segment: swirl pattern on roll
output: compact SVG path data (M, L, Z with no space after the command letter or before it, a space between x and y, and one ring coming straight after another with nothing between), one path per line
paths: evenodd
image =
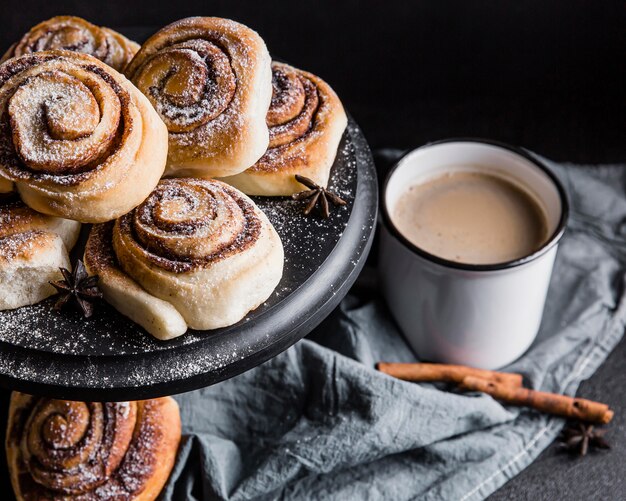
M170 179L161 182L144 203L130 213L118 219L115 226L113 241L116 252L122 263L129 263L136 259L148 262L170 272L182 273L208 266L216 261L226 259L233 254L245 251L259 239L263 223L250 200L238 191L222 183L188 179L183 182ZM134 266L130 264L125 268L132 273Z
M10 58L47 50L69 50L89 54L117 70L122 71L139 49L139 45L113 30L96 26L81 18L73 16L56 16L34 26L16 43L4 54L2 61Z
M242 171L254 163L264 153L268 143L268 132L265 118L271 97L271 74L269 54L262 39L252 30L236 22L224 19L195 17L181 20L164 28L148 39L126 70L126 74L149 99L169 129L168 175L197 175L205 177L234 174Z
M19 499L48 499L52 498L133 500L138 499L155 499L169 476L180 439L180 418L177 405L170 397L143 401L111 403L58 400L14 393L11 399L7 437L7 454L14 490Z
M304 189L294 178L295 174L304 175L322 186L327 186L330 172L342 135L347 123L347 117L339 99L330 86L318 77L312 74L275 61L272 65L272 81L273 93L270 107L266 119L269 129L269 147L263 156L250 168L238 175L224 178L225 181L251 195L289 195Z
M312 132L314 117L319 105L319 96L315 83L302 74L298 73L296 70L285 65L274 64L272 70L273 95L267 118L270 135L270 149L279 147L293 142Z
M146 197L163 173L166 155L166 129L144 96L117 72L90 56L66 51L49 51L11 59L0 66L0 173L15 183L25 202L40 212L67 217L85 222L94 222L111 219L130 210ZM142 183L130 182L131 177L142 178Z
M85 252L85 263L90 272L100 276L100 286L107 300L158 338L167 339L183 333L189 327L203 330L226 326L236 322L267 299L281 278L283 266L283 250L279 237L267 218L247 196L227 184L217 181L183 178L162 180L149 197L139 207L108 225L99 225L93 228Z
M236 79L227 54L213 41L195 39L172 45L164 48L146 61L140 69L136 78L136 82L142 90L147 89L149 98L172 133L179 133L191 131L220 116L232 102L236 87Z

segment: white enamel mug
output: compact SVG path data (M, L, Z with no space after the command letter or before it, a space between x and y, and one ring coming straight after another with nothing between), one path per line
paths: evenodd
M514 361L530 347L539 329L558 243L563 234L568 216L568 202L562 185L546 166L523 150L490 141L461 139L432 143L412 151L399 160L387 177L382 194L383 225L380 243L380 276L384 294L392 314L418 357L422 360L468 365L486 369L497 369ZM542 247L532 254L509 262L481 265L464 264L437 257L412 244L395 227L392 216L399 196L410 186L454 170L467 170L491 173L504 178L525 189L541 206L547 218L549 237Z

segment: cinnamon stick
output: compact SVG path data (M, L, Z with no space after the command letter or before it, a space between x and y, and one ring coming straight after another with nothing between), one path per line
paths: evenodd
M491 381L505 385L508 387L515 388L522 386L522 375L515 373L509 373L478 369L470 367L458 365L423 363L391 363L379 362L377 365L378 370L389 375L403 380L417 382L450 382L461 384L466 377L470 376L480 378L487 381Z
M563 395L537 391L521 387L513 387L509 385L472 376L468 376L463 379L461 386L463 389L483 392L502 402L513 405L530 407L540 411L578 420L606 424L612 420L614 413L609 409L608 405L580 398L575 398Z

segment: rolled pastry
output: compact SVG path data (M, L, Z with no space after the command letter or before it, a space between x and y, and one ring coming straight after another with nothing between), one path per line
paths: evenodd
M68 253L76 243L80 230L80 223L65 219L42 215L29 208L14 195L0 195L0 310L12 309L36 303L56 293L54 288L47 282L62 279L59 267L71 269Z
M82 500L106 500L147 501L156 499L171 473L181 436L181 422L177 403L170 397L133 402L80 402L37 397L15 392L11 396L6 440L7 462L15 495L19 501L47 499Z
M202 177L226 176L238 173L253 165L264 153L268 145L268 130L265 120L271 98L271 60L265 44L257 33L243 25L230 20L206 17L194 17L181 20L167 26L148 39L124 72L150 100L169 129L168 175Z
M221 179L249 195L259 195L272 196L289 195L306 189L294 179L296 173L311 179L319 185L326 187L339 144L347 124L347 118L341 102L331 87L317 76L281 63L274 62L272 66L273 74L273 96L267 118L270 136L269 148L256 164L239 174Z
M47 50L68 50L88 54L121 72L139 49L140 45L111 29L98 27L81 18L73 16L55 16L34 26L16 43L12 45L2 58L1 63L10 58Z
M93 227L86 247L84 260L89 273L99 275L99 285L107 301L160 340L171 339L184 333L188 327L200 330L214 329L234 324L265 301L272 294L282 275L284 255L280 238L267 218L249 198L227 184L218 181L183 178L162 180L146 201L134 210L113 222Z
M14 182L22 199L27 205L40 212L83 222L100 222L113 219L129 211L143 201L157 184L164 171L167 152L167 130L147 99L123 76L110 67L89 55L66 51L46 51L10 59L0 66L0 176Z
M9 180L2 177L0 177L0 194L10 193L14 191L14 187L13 183Z

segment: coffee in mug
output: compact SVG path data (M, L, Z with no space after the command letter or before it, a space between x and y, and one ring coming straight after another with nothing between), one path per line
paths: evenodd
M422 182L411 185L400 196L391 217L397 228L409 241L426 252L451 261L470 264L493 264L514 260L531 254L540 248L549 236L546 216L538 202L523 188L503 177L479 171L465 170L461 168Z
M486 369L497 369L511 363L528 349L538 332L559 241L564 232L568 214L568 204L563 186L541 159L521 149L483 140L462 139L432 143L407 153L389 172L382 193L383 221L380 240L379 269L381 288L392 315L420 360L469 365Z

